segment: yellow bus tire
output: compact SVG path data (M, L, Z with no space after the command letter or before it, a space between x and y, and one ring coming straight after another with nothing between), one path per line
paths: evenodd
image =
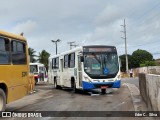
M6 105L6 96L4 91L0 88L0 111L5 111Z

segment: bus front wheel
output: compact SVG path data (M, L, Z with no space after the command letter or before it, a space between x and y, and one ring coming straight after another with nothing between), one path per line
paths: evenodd
M6 105L6 96L3 90L1 88L0 91L0 111L5 111Z

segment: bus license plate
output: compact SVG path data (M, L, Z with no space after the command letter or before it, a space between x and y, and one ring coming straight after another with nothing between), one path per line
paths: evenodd
M105 89L109 86L101 86L101 89Z

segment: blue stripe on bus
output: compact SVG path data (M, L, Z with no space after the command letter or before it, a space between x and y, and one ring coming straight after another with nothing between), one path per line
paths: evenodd
M121 84L121 80L117 80L119 81L111 82L102 82L94 83L82 81L83 89L86 90L92 89L96 89L95 85L98 85L99 84L107 86L108 85L112 84L114 85L110 88L120 88Z
M95 85L94 87L93 83L89 83L89 82L82 81L83 88L84 90L91 89L95 89Z
M112 87L113 88L120 88L121 84L121 80L117 80L119 81L115 81Z

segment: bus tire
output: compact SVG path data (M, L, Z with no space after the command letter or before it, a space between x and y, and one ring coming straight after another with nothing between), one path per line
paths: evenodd
M76 83L74 82L73 92L76 93L77 92Z
M77 92L76 85L75 81L72 81L71 87L73 92L76 93Z
M5 111L6 105L6 96L4 91L0 88L0 111Z
M38 78L35 78L35 86L37 84L38 80Z
M106 89L101 89L101 93L104 94L106 94Z
M54 87L57 89L61 89L63 88L59 85L57 85L57 80L58 79L54 78Z

